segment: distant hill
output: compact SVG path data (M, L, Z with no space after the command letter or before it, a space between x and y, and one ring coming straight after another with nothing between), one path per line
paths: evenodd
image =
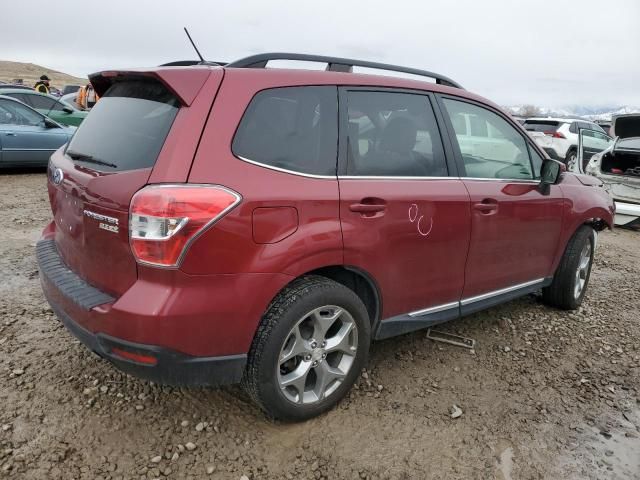
M38 65L34 64L0 60L0 81L11 82L15 79L23 79L25 85L33 86L40 76L44 74L50 78L52 86L62 89L63 86L68 84L81 85L87 83L87 79L80 78Z

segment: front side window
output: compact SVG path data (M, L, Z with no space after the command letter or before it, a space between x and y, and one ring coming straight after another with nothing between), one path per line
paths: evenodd
M602 133L602 134L606 134L606 132L597 124L593 123L581 122L580 127L582 129L586 129Z
M529 148L533 169L534 179L540 179L542 165L544 161L543 157L529 144Z
M452 123L466 173L465 177L482 178L511 179L533 179L534 175L530 160L526 141L520 132L503 118L490 110L465 102L444 98L444 102L447 113Z
M39 126L43 125L43 117L27 107L16 102L7 100L0 100L0 124L27 126Z
M444 176L448 174L438 128L429 98L425 95L389 92L351 91L348 95L348 156L347 174L358 176L392 176L433 177Z
M321 175L336 175L337 155L337 87L315 86L277 88L261 91L251 101L240 123L232 144L232 151L236 156L269 166L306 174Z

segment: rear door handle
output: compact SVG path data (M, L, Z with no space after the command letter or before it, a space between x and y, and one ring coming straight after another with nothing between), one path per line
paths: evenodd
M363 217L373 218L374 217L378 217L384 215L384 211L386 210L387 202L383 199L375 197L367 197L362 199L359 203L350 204L349 208L351 212L358 213Z
M495 199L485 198L480 202L473 205L474 209L482 214L487 215L492 214L498 211L498 203Z

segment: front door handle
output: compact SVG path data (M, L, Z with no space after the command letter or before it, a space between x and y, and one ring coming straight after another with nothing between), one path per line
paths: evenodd
M350 209L352 212L363 213L374 213L386 210L386 205L366 204L361 203L357 203L350 205Z
M10 132L6 133L6 136L13 136L13 137L17 136L17 134L13 132Z
M495 199L485 198L480 202L473 205L474 209L484 215L490 215L496 213L498 210L498 203Z

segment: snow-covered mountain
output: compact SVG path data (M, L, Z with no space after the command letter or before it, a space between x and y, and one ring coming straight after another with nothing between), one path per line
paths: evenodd
M640 107L634 106L613 106L595 107L581 106L554 107L542 107L534 106L537 111L536 116L550 117L573 118L578 117L591 120L610 120L613 115L632 113L640 113ZM522 115L532 110L531 105L513 105L502 107L506 110L515 115Z

